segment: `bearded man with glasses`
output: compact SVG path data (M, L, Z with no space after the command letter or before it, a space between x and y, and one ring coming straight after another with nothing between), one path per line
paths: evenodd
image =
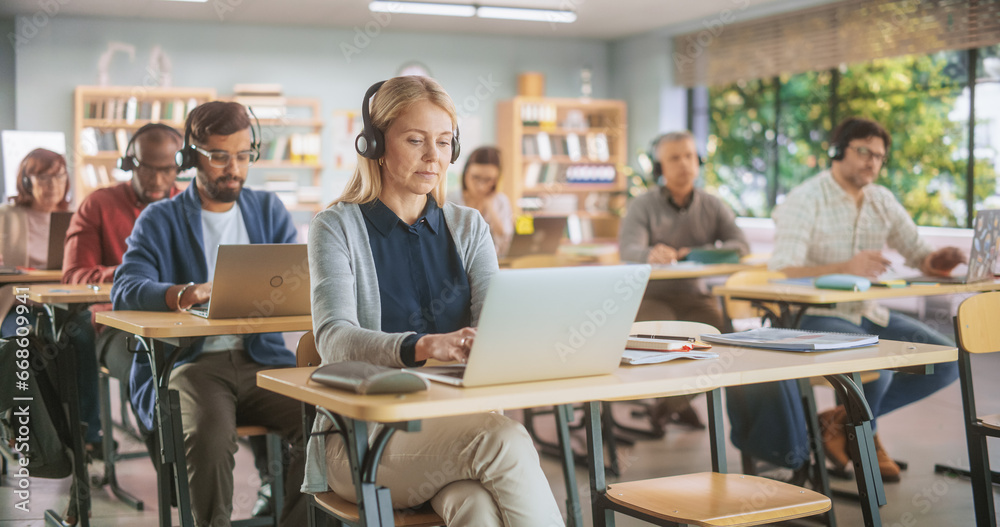
M915 223L889 189L875 183L891 146L891 136L878 122L858 118L847 118L832 132L830 152L831 168L807 180L789 193L784 201L774 210L775 244L769 268L793 278L842 273L873 279L890 269L890 261L882 254L886 246L899 252L910 266L926 274L946 276L967 258L960 249L953 247L936 249L920 237ZM951 339L915 319L870 301L837 304L830 308L809 308L799 327L806 330L873 334L885 339L955 346ZM926 397L957 379L956 363L937 364L932 375L911 375L882 370L878 380L864 385L865 396L876 418ZM819 415L827 458L841 469L850 463L844 426L847 416L842 405ZM876 433L875 445L883 481L899 481L901 467L886 453Z
M120 266L115 273L111 295L115 310L174 311L209 301L219 244L294 243L297 233L288 211L273 193L243 189L249 168L258 156L258 145L254 144L249 111L239 103L214 101L197 107L187 117L184 146L177 157L179 169L196 168L195 182L173 199L151 203L137 219ZM192 511L196 525L229 526L233 505L233 472L237 425L256 425L280 432L292 445L286 480L281 525L305 525L305 504L300 491L304 467L300 413L297 401L256 387L256 371L295 364L294 354L285 347L280 333L210 336L192 346L191 351L176 362L168 386L179 394ZM132 403L147 429L153 426L155 385L146 353L136 353L131 372Z

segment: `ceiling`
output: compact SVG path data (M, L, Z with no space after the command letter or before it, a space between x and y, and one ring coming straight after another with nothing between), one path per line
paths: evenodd
M738 17L741 12L752 11L766 4L789 4L787 0L481 0L485 5L575 10L579 18L573 24L561 24L397 14L374 14L367 9L368 0L210 0L206 3L175 2L160 0L92 0L74 1L4 0L0 5L0 16L21 15L30 16L45 12L40 9L41 5L58 6L59 11L54 16L84 16L89 17L195 21L219 23L362 28L373 22L382 24L380 30L544 36L556 38L577 37L609 40L642 33L655 29L681 25L720 17L728 8ZM459 0L436 0L457 4Z

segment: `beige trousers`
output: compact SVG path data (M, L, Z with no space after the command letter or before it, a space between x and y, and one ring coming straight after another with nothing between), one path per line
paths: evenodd
M539 463L539 459L531 439L521 424L499 414L487 413L425 420L419 432L397 432L389 442L380 463L377 475L377 483L390 489L394 508L414 507L428 501L449 526L523 526L544 527L565 525L559 510ZM350 474L345 445L339 435L327 435L327 474L332 491L355 503L356 497Z
M191 503L196 526L229 527L234 500L251 504L257 499L255 490L234 497L234 478L235 454L238 449L236 431L238 425L258 425L277 431L293 445L285 476L285 504L281 516L281 524L291 526L305 525L306 502L300 491L304 470L304 451L302 439L301 406L296 400L256 387L256 371L275 368L255 363L244 350L201 354L194 362L178 366L172 371L169 386L179 391L183 433Z

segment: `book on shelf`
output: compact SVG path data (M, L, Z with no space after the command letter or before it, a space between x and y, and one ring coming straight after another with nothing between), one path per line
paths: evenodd
M234 85L233 89L233 93L239 95L273 96L279 96L282 94L283 88L281 84L275 83L239 83Z
M877 335L840 333L830 332L816 332L800 330L773 328L762 328L742 332L714 335L702 335L701 339L708 342L738 346L789 351L797 351L808 352L846 349L877 345L879 340Z
M545 132L539 132L535 137L538 149L538 157L544 161L549 161L552 157L553 153L552 144L549 134Z
M538 162L532 162L527 165L524 172L524 180L526 188L532 188L538 185L542 166L542 164Z
M161 100L155 100L150 103L150 112L149 119L154 122L160 121L161 117Z
M579 136L575 133L570 133L565 136L566 150L566 155L574 162L580 161L582 157L582 151Z

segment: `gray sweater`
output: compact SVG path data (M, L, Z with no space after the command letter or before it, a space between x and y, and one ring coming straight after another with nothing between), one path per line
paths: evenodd
M317 347L324 364L353 360L394 367L404 367L399 355L402 341L413 332L399 333L381 332L381 308L377 274L363 216L357 204L338 203L317 214L310 224L308 247L311 282L313 328ZM442 207L447 227L453 238L469 280L471 299L471 325L476 326L490 280L499 268L488 226L476 210L447 203ZM325 478L325 443L323 435L313 435L307 445L306 471L302 491L314 493L328 490ZM329 429L332 423L320 416L314 424L313 432Z

